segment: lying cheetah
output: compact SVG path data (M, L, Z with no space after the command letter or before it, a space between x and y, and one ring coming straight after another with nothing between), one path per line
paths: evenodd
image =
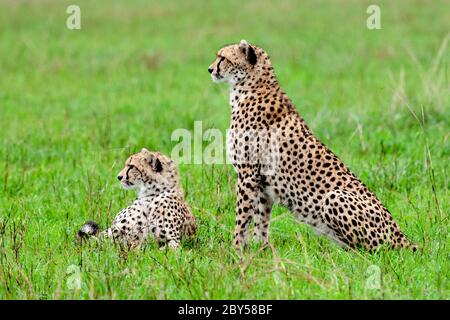
M228 45L219 50L214 61L208 69L214 82L226 82L231 85L230 100L232 110L228 144L230 159L238 175L235 235L234 244L240 249L249 242L249 230L252 219L254 223L254 239L268 244L268 228L273 203L279 203L292 211L299 220L310 225L320 234L325 234L345 247L355 248L360 247L371 250L388 243L391 247L414 247L406 238L389 212L376 197L341 161L338 157L313 135L291 101L279 86L268 54L262 49L243 40L238 44ZM273 152L268 155L262 144L267 144Z
M119 240L130 248L139 247L147 238L150 233L163 249L166 244L172 248L177 248L182 237L192 237L196 231L196 220L187 204L185 203L176 167L171 159L158 152L151 152L144 148L140 152L129 157L126 162L124 168L119 172L118 179L124 189L135 189L139 192L137 199L129 206L121 211L114 220L110 228L100 233L99 237L108 237ZM78 238L82 239L88 236L99 234L99 228L95 222L90 221L85 224L78 233Z

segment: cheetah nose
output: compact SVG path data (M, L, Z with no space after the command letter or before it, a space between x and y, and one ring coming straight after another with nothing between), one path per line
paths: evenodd
M118 178L118 179L120 182L123 178L124 177L119 175Z
M208 72L211 74L213 72L213 68L208 68Z

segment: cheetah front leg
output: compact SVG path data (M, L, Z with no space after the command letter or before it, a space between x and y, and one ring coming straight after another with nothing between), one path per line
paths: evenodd
M236 220L234 236L234 244L238 250L242 250L242 247L249 244L249 235L250 225L252 221L252 217L257 210L255 200L257 196L257 180L253 177L244 178L240 177L238 180L237 195L236 216Z
M271 198L261 190L260 191L256 200L256 205L258 209L255 213L254 218L253 216L254 222L254 231L253 235L256 242L261 242L265 246L269 244L269 226L273 204L273 202Z
M150 219L156 221L155 226L152 231L153 232L153 236L159 244L161 250L168 248L172 249L176 249L180 247L182 234L183 221L178 215L178 211L172 208L171 207L172 203L170 203L165 206L155 208ZM157 218L153 218L154 215Z
M167 233L168 235L166 238L165 244L159 249L165 249L166 245L171 249L176 249L180 247L181 239L181 237L179 232L178 230L176 231L171 231Z

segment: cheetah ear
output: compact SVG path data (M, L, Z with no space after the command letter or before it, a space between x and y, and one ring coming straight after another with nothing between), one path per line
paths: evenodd
M149 164L151 167L155 172L160 173L163 169L163 167L161 161L156 157L152 155L149 160Z
M247 41L243 39L242 39L239 44L239 47L242 49L246 49L249 45Z
M144 148L143 149L142 147L141 152L150 152L148 149Z
M245 40L241 40L239 44L239 47L245 55L247 60L251 65L255 65L257 61L257 57L254 48Z

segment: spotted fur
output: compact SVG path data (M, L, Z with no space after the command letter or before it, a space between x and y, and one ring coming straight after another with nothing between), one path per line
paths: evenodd
M172 248L177 248L180 244L181 237L192 237L196 231L196 221L189 207L185 202L176 167L173 161L163 154L156 152L151 152L144 148L140 152L129 157L126 162L124 167L117 176L124 188L138 190L138 198L129 206L121 211L114 220L110 228L101 232L95 222L89 221L82 227L78 234L79 239L94 235L112 238L126 244L130 248L140 247L149 236L156 240L163 248L166 244Z
M254 239L268 244L268 230L272 207L277 202L291 210L299 220L312 226L318 233L326 235L343 246L353 248L360 247L371 250L385 244L395 248L402 247L415 247L407 239L389 212L377 198L349 169L341 160L318 139L314 136L288 97L279 86L268 55L263 49L242 40L239 44L228 45L219 50L215 60L208 69L214 82L225 82L231 84L230 103L232 107L229 146L231 160L238 176L237 191L236 219L234 244L239 248L248 243L250 224L254 222ZM275 152L269 156L269 162L263 160L267 154L261 148L261 139L255 138L256 134L246 135L245 132L262 132L266 132L269 137L277 142ZM256 157L256 161L241 161L250 156ZM272 170L267 171L268 162Z

